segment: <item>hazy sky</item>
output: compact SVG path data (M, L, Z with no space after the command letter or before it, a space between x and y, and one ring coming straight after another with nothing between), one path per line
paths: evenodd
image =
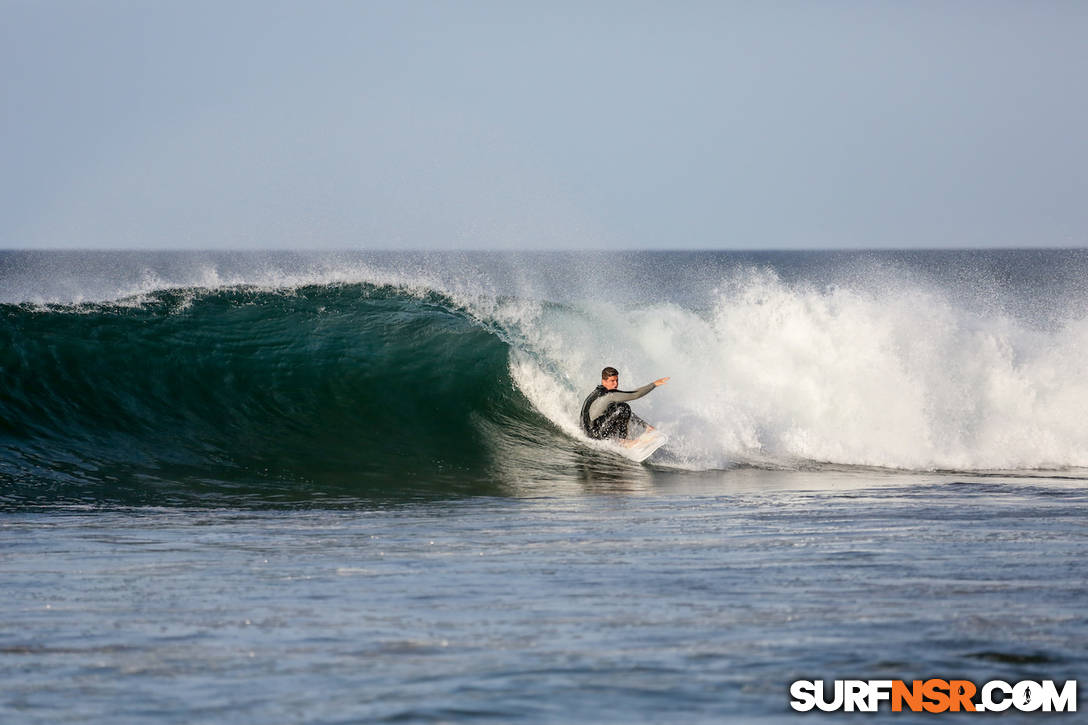
M0 247L706 248L949 246L1085 246L1088 239L1088 1L797 2L444 2L98 1L0 0Z

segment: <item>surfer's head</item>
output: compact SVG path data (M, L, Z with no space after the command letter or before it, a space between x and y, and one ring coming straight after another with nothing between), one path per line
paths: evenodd
M618 386L618 370L612 367L605 367L601 373L602 380L601 384L608 390L615 390Z

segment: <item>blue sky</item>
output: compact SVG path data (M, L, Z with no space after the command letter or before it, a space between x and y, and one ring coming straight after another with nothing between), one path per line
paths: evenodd
M39 2L0 0L0 88L5 106L0 122L0 247L215 248L785 248L1077 246L1088 244L1087 2L542 2Z

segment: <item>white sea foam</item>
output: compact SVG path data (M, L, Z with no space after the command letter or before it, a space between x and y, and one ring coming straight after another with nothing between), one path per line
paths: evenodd
M632 388L668 374L671 383L635 404L637 410L670 434L667 462L689 468L717 468L743 463L778 465L816 462L915 469L992 469L1088 466L1088 375L1082 350L1088 349L1088 317L1073 318L1044 332L1000 313L981 313L921 284L876 291L786 284L770 271L747 271L725 281L706 309L697 311L672 304L649 304L621 310L594 305L549 309L522 329L535 329L512 355L511 368L515 381L537 409L564 430L575 435L578 406L606 363L621 368L621 387Z

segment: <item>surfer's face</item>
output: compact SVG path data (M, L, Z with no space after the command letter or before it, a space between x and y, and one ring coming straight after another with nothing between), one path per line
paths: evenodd
M608 390L615 390L618 386L618 375L602 379L602 385Z

